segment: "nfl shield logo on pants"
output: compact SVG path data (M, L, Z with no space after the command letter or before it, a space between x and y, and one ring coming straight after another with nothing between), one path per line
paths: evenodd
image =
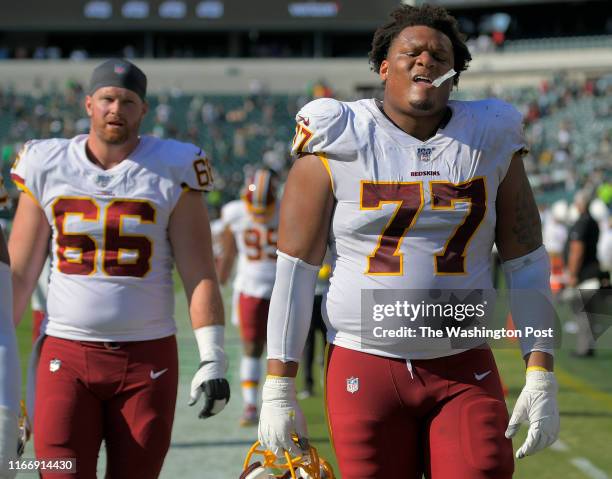
M359 378L355 377L351 377L346 379L346 388L348 392L353 394L357 392L359 388Z
M54 372L53 373L59 370L61 366L61 360L57 359L52 359L50 362L49 368L50 372Z

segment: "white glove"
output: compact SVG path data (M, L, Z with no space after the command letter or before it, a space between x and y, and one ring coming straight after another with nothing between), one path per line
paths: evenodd
M516 453L517 459L533 454L547 447L557 440L560 428L560 421L557 400L558 386L553 372L535 371L527 371L526 376L526 383L516 402L505 436L511 439L520 428L521 423L529 421L529 428L526 440Z
M221 412L230 399L230 388L225 376L227 369L227 360L223 348L223 326L205 326L194 331L198 345L201 362L198 369L191 382L189 406L193 406L203 394L205 403L199 414L199 418L206 418Z
M9 461L18 459L17 448L18 450L18 420L17 415L6 407L0 406L0 479L11 479L15 477L17 472L17 468L10 469Z
M258 438L263 447L273 453L278 457L283 458L285 449L293 456L303 455L308 448L307 429L304 416L297 402L295 383L295 378L274 376L267 376L262 391L262 403L258 431ZM297 436L297 442L293 439Z
M199 414L199 418L203 419L217 414L223 410L230 398L230 389L229 384L224 377L226 368L225 361L221 362L202 362L191 383L189 407L195 405L201 396L204 395L204 404Z

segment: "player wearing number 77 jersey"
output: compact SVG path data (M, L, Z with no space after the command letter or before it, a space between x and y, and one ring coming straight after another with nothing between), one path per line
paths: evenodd
M258 440L278 455L284 449L296 455L307 437L306 425L296 400L294 380L310 320L310 308L318 269L329 242L333 257L329 291L323 301L323 315L328 325L329 350L326 379L326 399L333 443L343 479L422 478L509 479L513 472L512 437L521 421L529 421L529 434L516 457L534 453L554 442L559 428L551 339L524 338L520 344L527 367L527 378L510 423L494 358L484 338L458 344L446 338L427 342L406 338L396 343L372 340L372 310L361 311L366 290L409 290L415 304L430 304L429 292L491 289L491 247L496 243L507 273L513 317L518 327L551 328L548 258L542 247L539 216L520 158L526 149L519 112L500 100L448 101L454 81L446 74L466 70L470 55L454 20L442 7L403 5L394 10L389 21L375 32L370 60L384 85L383 101L370 99L347 103L326 99L314 101L298 112L293 151L298 158L289 175L281 207L276 280L268 320L268 377L263 388ZM394 327L381 322L382 330Z
M278 178L276 173L268 169L258 169L246 180L240 200L230 202L223 207L221 219L226 227L222 235L223 253L219 268L219 276L222 284L228 280L236 255L239 259L233 286L234 300L232 314L239 326L243 349L240 370L244 408L240 424L246 426L257 424L257 396L261 372L260 361L265 345L268 310L276 271L276 248L278 221L278 205L277 199Z
M169 446L177 392L178 368L175 334L172 266L175 261L188 298L190 314L202 361L193 379L190 405L205 395L200 417L207 417L220 411L229 399L229 387L225 378L226 362L223 346L224 326L223 309L213 262L209 223L202 193L212 188L211 168L204 152L193 145L138 135L139 127L147 111L145 74L126 60L108 60L94 70L85 106L92 123L89 134L72 138L31 141L24 146L12 169L12 178L22 191L9 243L13 279L15 323L20 320L41 269L51 240L52 263L47 305L48 321L35 348L34 446L37 458L76 458L79 478L95 478L97 457L102 440L106 442L108 478L157 478Z

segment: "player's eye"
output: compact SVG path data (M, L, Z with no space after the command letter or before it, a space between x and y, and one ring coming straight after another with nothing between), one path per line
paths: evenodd
M440 61L447 61L448 59L448 57L446 53L444 52L433 52L433 57Z

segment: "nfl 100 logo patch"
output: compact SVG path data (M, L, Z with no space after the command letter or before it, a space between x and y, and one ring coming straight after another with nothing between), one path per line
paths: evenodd
M433 147L420 147L418 148L417 149L417 156L418 160L423 162L427 162L431 161L432 157L432 154L435 148Z
M357 392L359 389L359 378L357 377L351 377L346 379L346 389L349 393L353 394Z

